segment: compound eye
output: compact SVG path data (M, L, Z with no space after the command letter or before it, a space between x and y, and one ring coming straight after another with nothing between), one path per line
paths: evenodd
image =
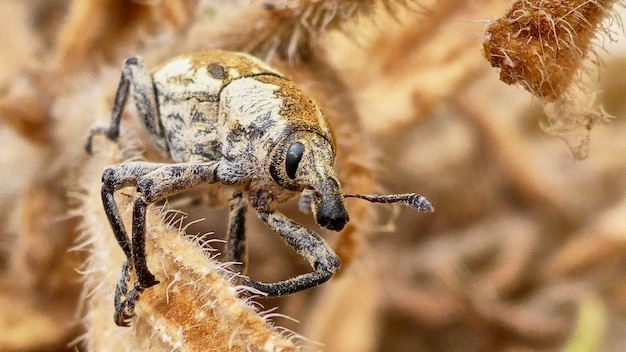
M288 148L286 158L285 164L287 176L291 179L295 179L298 166L302 158L304 151L304 144L297 142L294 143Z

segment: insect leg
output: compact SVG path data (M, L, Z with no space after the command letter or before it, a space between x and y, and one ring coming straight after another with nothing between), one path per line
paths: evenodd
M312 231L298 224L284 215L278 212L272 212L270 213L262 212L258 215L269 227L283 237L286 242L308 261L315 270L314 272L303 274L294 278L275 283L263 283L245 279L244 284L259 290L271 296L279 296L293 293L317 286L329 280L339 268L340 264L339 258L322 238Z
M97 124L91 128L86 142L85 147L88 153L92 154L92 139L95 134L103 134L113 141L117 141L119 136L121 116L126 104L127 98L129 94L129 90L140 116L149 132L158 137L162 137L163 135L159 117L157 101L153 82L149 72L144 66L142 57L132 57L124 61L120 82L116 94L110 121L108 126ZM166 150L165 141L161 138L157 138L157 144Z
M242 273L245 273L247 259L245 231L245 218L247 210L247 205L246 201L243 197L242 193L239 191L234 194L229 204L229 217L228 236L226 240L226 244L223 256L225 261L231 261L238 262L235 267Z
M123 265L119 280L116 286L114 301L115 312L114 319L115 323L120 326L129 326L128 320L134 315L134 303L139 294L141 288L138 284L134 284L129 294L128 285L130 278L129 272L132 266L132 251L124 225L121 219L117 205L114 196L115 191L122 188L136 185L138 178L167 164L161 164L145 162L131 162L112 166L105 169L102 178L102 186L101 193L105 212L115 236L127 259Z
M104 202L104 208L114 233L128 260L123 266L120 280L116 286L115 301L115 323L121 326L128 326L128 321L134 314L134 304L141 291L158 283L154 276L148 269L146 264L145 243L145 226L146 210L148 205L166 197L186 190L203 182L210 183L218 182L231 183L236 182L238 173L236 168L227 163L212 162L208 163L163 164L144 162L130 162L112 166L104 170L103 175L102 197ZM132 227L132 243L129 243L127 234L121 219L113 194L117 190L129 186L137 186L137 192L134 200ZM135 268L138 279L128 291L129 271L131 267Z
M154 276L147 268L145 248L145 232L146 212L148 205L167 197L190 189L202 183L231 183L236 181L237 169L227 162L206 162L204 163L191 163L167 164L141 177L137 182L137 192L135 196L133 212L132 251L132 259L141 288L148 288L158 283Z
M134 306L139 294L142 290L138 282L135 283L129 293L128 286L130 279L130 265L128 261L125 261L123 265L119 280L114 295L114 305L115 309L114 316L114 322L119 326L129 326L130 324L129 319L134 316Z
M127 259L132 263L131 249L126 230L120 216L117 204L114 197L114 192L122 188L136 185L138 178L167 164L162 164L146 162L129 162L108 167L103 171L102 182L101 195L105 212L115 236Z

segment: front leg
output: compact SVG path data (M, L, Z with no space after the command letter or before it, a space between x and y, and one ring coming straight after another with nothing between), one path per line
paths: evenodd
M130 162L109 167L103 172L103 180L102 195L105 211L115 235L128 260L124 267L116 289L115 302L115 322L119 325L124 326L128 325L128 319L133 316L134 303L142 290L158 283L155 276L147 269L145 247L145 232L146 210L148 205L164 198L189 189L201 183L212 183L219 182L229 184L237 183L241 174L235 166L226 162L191 163L181 164L160 164L144 162ZM113 195L116 190L133 185L137 187L134 203L132 225L132 244L128 239ZM138 280L129 291L128 289L129 271L131 267L135 268Z
M265 293L269 296L280 296L294 293L317 286L327 281L333 276L340 266L340 262L339 258L322 238L312 231L298 224L284 215L278 212L260 212L259 216L270 228L276 232L293 248L311 264L315 271L310 273L304 274L291 279L274 283L265 283L249 280L244 280L244 284L254 288Z
M140 293L143 289L140 287L139 282L135 282L131 290L129 291L128 286L130 279L130 265L128 261L125 261L122 267L122 269L114 295L114 306L115 310L114 315L114 321L116 325L126 327L130 326L130 320L134 315L134 310L135 302L138 298Z
M102 182L101 195L104 209L115 237L127 258L128 262L132 264L132 254L131 246L114 197L114 192L122 188L132 186L136 186L138 180L143 176L169 164L163 164L147 162L129 162L108 167L103 171L102 178Z
M134 203L132 223L132 259L141 288L148 288L158 283L147 267L145 250L146 216L147 207L151 204L170 196L183 192L203 183L214 183L218 182L225 183L232 182L232 165L225 162L208 162L204 163L190 163L172 164L164 166L143 176L138 180Z

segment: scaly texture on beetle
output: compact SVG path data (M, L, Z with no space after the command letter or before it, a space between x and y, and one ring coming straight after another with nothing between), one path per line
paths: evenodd
M93 136L103 134L115 142L119 138L121 117L128 95L132 99L154 143L173 163L155 163L147 161L131 161L105 168L102 178L102 198L105 211L115 236L127 258L115 295L115 323L126 327L134 313L134 303L141 291L159 283L146 265L145 242L146 209L150 204L202 184L213 184L233 190L229 203L229 224L225 252L225 260L237 262L241 271L245 271L246 260L244 223L248 204L256 211L260 220L264 222L310 263L315 271L275 283L265 283L244 279L243 283L270 296L290 294L316 286L330 279L340 266L339 258L319 235L289 219L275 209L278 204L304 195L318 225L339 232L349 220L341 187L334 170L335 137L319 106L283 75L256 58L242 53L219 51L205 51L175 58L151 73L146 70L140 57L125 60L109 126L92 126L85 148L91 153ZM130 238L121 219L114 196L118 189L136 186ZM400 202L423 211L433 211L426 198L414 194L391 196L369 196L349 195L375 202ZM128 288L129 272L134 269L138 281Z

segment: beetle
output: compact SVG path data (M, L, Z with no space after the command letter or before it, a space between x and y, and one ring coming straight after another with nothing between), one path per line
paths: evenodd
M211 50L176 57L152 72L148 71L139 55L125 60L112 111L110 123L105 125L96 124L90 129L85 148L91 155L93 136L102 135L113 141L118 141L122 113L129 95L134 102L138 113L154 144L173 163L159 163L147 161L129 161L107 167L103 172L101 194L105 212L115 237L127 258L115 295L115 322L121 326L128 326L133 313L134 302L141 291L159 283L146 264L145 241L146 210L149 205L202 184L217 184L233 191L229 201L229 221L224 258L238 263L244 270L246 257L244 223L248 205L255 210L259 218L310 263L315 270L277 283L265 283L243 278L242 283L270 296L282 296L314 287L330 279L340 266L340 259L318 234L298 224L276 210L277 205L301 196L312 212L317 224L329 230L340 231L350 219L343 198L350 196L377 202L400 202L423 211L433 211L432 206L424 197L414 194L384 196L344 194L334 170L336 150L335 136L320 107L285 76L259 59L245 53ZM126 187L135 187L132 218L132 232L130 238L122 221L114 196L115 192ZM138 279L130 292L126 285L133 268Z

